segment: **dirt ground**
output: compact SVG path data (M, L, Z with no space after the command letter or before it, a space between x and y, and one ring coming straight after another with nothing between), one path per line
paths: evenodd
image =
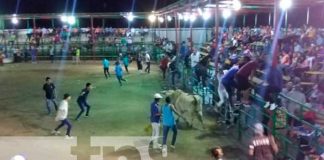
M119 86L114 74L106 80L104 77L102 68L99 62L89 62L78 65L69 63L63 64L58 62L54 64L47 62L41 62L37 64L24 63L14 64L7 64L0 67L0 136L51 136L50 132L58 124L54 120L55 113L49 116L46 111L42 86L46 76L51 76L57 88L58 102L64 93L69 93L73 96L70 102L69 116L73 126L72 135L79 138L83 137L98 136L148 136L144 129L149 123L149 105L152 100L152 95L157 92L161 91L162 85L161 75L158 71L158 67L153 65L151 74L140 73L135 70L135 66L130 66L130 74L124 74L127 81L122 87ZM212 147L219 146L223 147L226 159L245 159L242 152L236 144L236 140L227 134L225 134L220 130L215 129L215 121L213 117L204 116L209 129L203 130L198 129L190 130L179 130L175 151L169 153L166 159L175 160L203 160L212 159L208 151ZM91 82L95 88L91 92L88 98L92 107L89 118L82 117L78 122L73 120L79 111L79 108L76 103L76 99L86 82ZM154 159L162 159L160 151L150 151L150 156ZM85 157L78 157L78 160L87 159L86 155ZM111 64L110 71L113 74L113 68ZM168 139L171 140L171 133ZM64 132L64 128L60 131Z

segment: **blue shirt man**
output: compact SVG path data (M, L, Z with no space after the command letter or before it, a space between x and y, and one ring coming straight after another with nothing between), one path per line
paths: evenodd
M188 52L188 48L185 42L183 40L180 50L181 59L184 59L186 56Z
M121 86L122 86L122 82L120 81L126 81L123 77L123 71L121 66L119 62L117 61L115 65L115 71L116 77L120 85Z
M158 141L160 129L160 117L161 115L159 109L159 105L158 103L161 98L164 98L158 93L157 92L154 96L154 100L151 104L151 112L150 119L152 128L152 132L153 148L156 149L160 148L161 146L162 145L158 144Z
M110 66L109 60L106 58L104 58L102 62L103 67L104 71L104 74L107 80L108 76L110 77L109 68L109 64Z
M80 112L79 113L75 119L75 121L76 119L77 121L84 112L86 107L86 115L84 116L88 117L89 115L89 113L91 106L88 104L87 99L88 96L92 87L91 88L91 83L86 83L86 87L83 89L82 90L77 100L77 102L80 108Z
M109 68L110 63L108 59L104 58L102 62L103 68Z

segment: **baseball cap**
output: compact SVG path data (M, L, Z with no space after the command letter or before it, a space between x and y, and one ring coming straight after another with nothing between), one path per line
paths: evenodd
M157 94L154 94L154 98L159 99L163 98L159 93L155 93Z

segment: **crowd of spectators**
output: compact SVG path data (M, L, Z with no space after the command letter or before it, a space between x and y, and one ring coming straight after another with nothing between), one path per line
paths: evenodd
M232 107L237 103L243 104L247 108L251 108L255 107L252 103L249 95L254 92L266 102L261 108L263 116L258 120L266 126L265 131L266 136L272 127L287 129L286 125L272 124L271 116L276 113L279 118L281 112L286 110L286 114L279 120L288 125L288 137L298 136L299 140L300 151L296 159L302 159L307 154L318 158L324 155L323 145L324 110L324 31L310 26L304 26L300 28L293 28L289 25L286 29L281 29L278 35L271 26L262 26L258 28L251 28L247 27L239 28L231 28L221 29L219 35L212 38L206 45L202 46L198 49L191 45L190 41L181 43L179 47L179 55L176 57L167 50L169 42L162 45L165 49L170 62L169 66L172 79L172 84L175 85L174 79L175 73L180 74L186 74L187 71L182 69L173 69L184 67L190 70L191 77L195 77L196 81L193 86L201 85L204 88L217 92L217 88L212 86L216 76L208 73L216 68L210 66L210 62L214 62L217 60L220 71L219 82L219 86L223 86ZM307 153L303 147L305 144L302 137L306 136L311 137L306 140L308 148ZM166 57L161 63L161 69L165 71ZM314 134L309 134L307 130L312 130ZM225 93L218 90L218 94ZM222 106L221 102L216 105Z

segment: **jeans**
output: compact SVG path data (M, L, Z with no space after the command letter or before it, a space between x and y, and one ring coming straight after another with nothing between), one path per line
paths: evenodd
M62 127L65 125L67 126L67 128L66 135L70 136L70 134L72 126L70 122L66 119L65 119L63 120L62 120L60 125L56 128L55 127L55 131L57 131Z
M104 74L107 80L108 76L110 77L109 68L104 68Z
M86 116L90 115L89 114L90 109L90 105L88 104L86 100L80 99L78 99L77 102L80 108L80 111L76 118L77 121L83 113L85 109L83 108L86 107L87 107Z
M46 105L48 113L49 115L51 112L50 103L54 103L52 104L54 105L56 112L58 108L56 103L55 100L56 99L47 99L46 97Z
M181 77L180 72L177 70L173 70L175 71L171 71L171 77L172 85L175 85L175 77L177 74L179 80Z
M122 86L122 82L120 81L126 81L125 78L124 80L122 76L117 76L118 81L120 85L121 86Z
M128 65L124 65L126 72L129 73L128 69Z
M166 145L167 138L170 127L171 128L173 132L173 135L171 145L175 145L177 134L177 130L176 125L170 126L165 126L164 124L163 129L163 145Z
M145 72L150 73L150 62L146 62L147 65L145 69Z
M158 145L158 141L160 129L160 123L153 122L151 123L152 127L152 134L153 148L157 147Z

